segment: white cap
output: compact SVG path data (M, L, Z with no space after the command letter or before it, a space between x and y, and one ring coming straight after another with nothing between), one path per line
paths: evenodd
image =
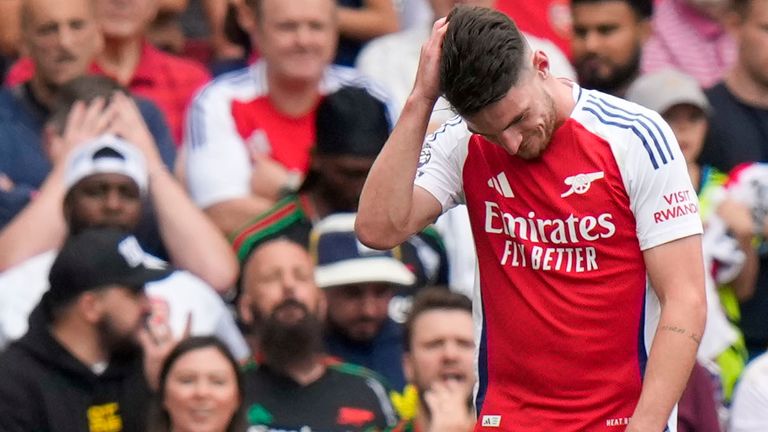
M69 189L86 177L96 174L109 173L120 174L130 177L138 186L142 194L146 194L148 183L148 176L145 159L140 150L128 142L112 134L105 134L92 139L76 149L68 160L65 175L65 187Z
M396 257L399 248L382 251L369 248L362 244L357 238L354 231L355 213L344 213L331 215L318 222L313 228L310 244L310 251L313 255L317 264L315 275L317 285L321 288L328 288L352 284L381 282L405 286L412 285L416 280L415 276L402 261Z

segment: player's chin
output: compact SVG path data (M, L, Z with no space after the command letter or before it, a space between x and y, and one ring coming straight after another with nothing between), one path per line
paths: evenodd
M526 160L531 160L536 159L540 157L543 151L546 146L544 143L540 143L527 143L518 150L517 155L519 157Z

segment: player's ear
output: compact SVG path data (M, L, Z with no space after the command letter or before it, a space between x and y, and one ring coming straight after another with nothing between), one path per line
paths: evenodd
M550 63L547 54L540 50L538 50L533 53L532 60L533 67L537 74L541 75L543 78L547 78L550 73Z

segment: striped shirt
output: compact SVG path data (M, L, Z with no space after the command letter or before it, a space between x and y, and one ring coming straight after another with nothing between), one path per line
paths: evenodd
M685 0L665 0L658 3L652 22L653 34L644 45L641 66L642 73L646 73L670 67L695 77L702 87L707 88L718 82L736 60L737 50L734 40L719 23L691 8Z

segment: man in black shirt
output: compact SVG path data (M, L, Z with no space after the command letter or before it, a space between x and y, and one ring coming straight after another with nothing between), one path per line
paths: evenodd
M764 36L766 22L764 17L768 15L768 2L751 0L734 0L734 13L731 17L733 33L738 45L738 57L735 64L722 81L706 92L715 113L710 120L710 129L700 159L701 164L708 164L727 172L741 164L749 162L768 162L768 45ZM743 333L751 358L764 351L768 345L768 329L765 319L768 314L768 254L762 246L759 251L759 269L754 291L751 295L739 298L741 313L739 325ZM762 233L765 221L758 217L761 213L756 206L752 211L755 218L753 232ZM731 177L738 177L738 173L732 172Z
M253 352L257 353L255 361L246 366L244 404L249 423L266 428L262 430L330 432L355 430L381 429L394 424L396 419L385 389L371 372L362 367L343 363L328 356L323 349L322 322L326 307L323 294L315 283L314 266L308 252L300 245L284 238L278 238L266 242L257 247L249 258L243 272L243 292L239 304L240 318L248 329Z
M732 69L725 75L724 79L706 92L715 113L710 120L710 130L700 160L704 164L709 164L725 172L744 162L768 162L768 54L768 47L765 43L762 17L768 12L768 4L762 1L746 0L734 0L734 12L730 18L733 24L733 33L738 45L738 57Z
M0 356L0 430L7 432L45 431L50 432L78 432L85 431L122 432L143 431L150 393L149 379L155 376L157 363L151 365L144 360L158 359L148 351L143 358L141 349L149 339L144 326L149 310L149 302L144 293L144 284L167 277L171 269L149 268L143 261L144 254L134 237L113 229L93 229L84 231L68 239L55 261L49 274L50 288L32 314L28 332Z

